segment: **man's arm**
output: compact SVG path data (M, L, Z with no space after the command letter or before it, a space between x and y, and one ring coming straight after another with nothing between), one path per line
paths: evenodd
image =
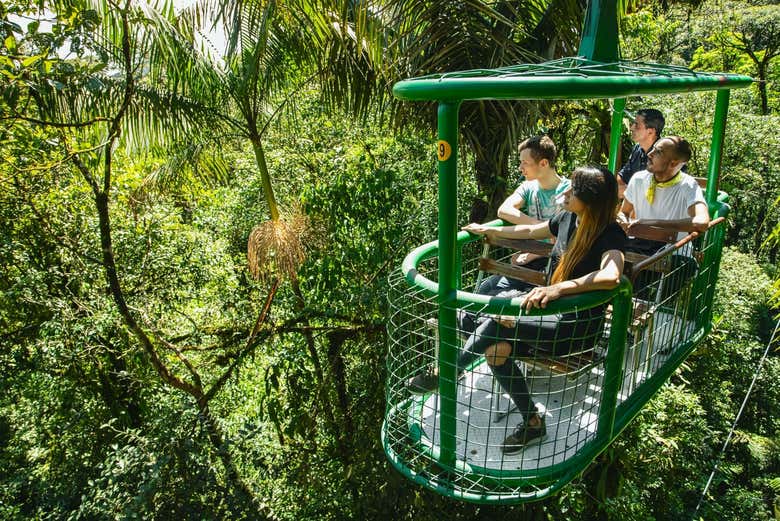
M691 223L693 230L702 233L707 230L710 222L709 210L707 204L703 202L698 202L687 209L692 219Z
M702 202L697 202L688 208L689 218L673 220L651 219L639 219L636 223L648 225L690 233L694 231L703 232L707 230L710 219L706 203Z
M624 194L627 187L627 185L620 174L617 176L618 190L618 198L619 200L624 198Z
M522 194L515 190L501 205L498 210L497 215L499 218L510 223L522 225L528 225L543 222L533 218L524 213L519 209L525 206L525 200Z
M618 220L622 222L628 222L630 218L634 211L634 206L631 202L624 198L623 200L620 211L618 214Z
M634 206L631 202L624 198L620 210L617 215L617 221L626 232L632 223L631 219L635 217Z
M476 223L472 223L462 228L464 230L474 234L497 238L530 239L543 239L553 237L548 225L548 220L534 224L502 226L494 227Z

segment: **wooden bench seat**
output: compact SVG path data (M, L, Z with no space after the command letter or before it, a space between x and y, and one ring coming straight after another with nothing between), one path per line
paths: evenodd
M479 261L479 267L482 271L503 276L509 278L522 280L538 286L546 285L547 279L545 273L527 268L519 265L514 265L505 262L501 262L491 258L481 257Z
M520 358L518 359L532 367L540 367L554 374L564 375L573 379L584 371L602 362L604 355L602 350L595 348L573 354L546 357Z
M624 271L633 284L641 271L652 271L665 274L672 270L671 256L698 236L695 232L678 241L678 231L645 225L635 225L630 229L633 237L667 244L653 255L645 255L634 252L626 252L625 257L626 264ZM602 349L594 349L572 355L523 359L529 365L543 367L553 373L575 376L603 359ZM547 274L488 257L484 254L479 261L480 271L525 281L535 285L543 285L547 283ZM484 238L487 245L548 256L552 249L552 244L534 240L524 239ZM634 298L630 328L636 335L651 322L654 309L653 302ZM605 318L608 325L611 318L611 305Z

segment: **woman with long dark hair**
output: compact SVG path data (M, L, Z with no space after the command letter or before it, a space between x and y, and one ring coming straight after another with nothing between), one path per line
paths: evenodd
M557 238L551 255L554 269L549 285L535 288L526 293L523 305L527 310L546 307L547 303L567 295L602 289L611 289L618 286L623 269L626 235L616 221L617 202L617 180L609 170L599 167L580 167L572 173L570 189L564 193L564 210L549 221L537 224L494 227L473 223L463 228L472 233L497 237L525 239ZM517 452L530 442L542 440L547 434L544 418L537 409L524 379L514 363L514 357L528 357L539 351L556 356L592 348L601 336L605 309L603 305L588 310L541 316L497 317L484 320L469 337L458 360L459 373L483 353L496 379L517 406L524 420L504 442L501 449L506 453ZM411 390L435 389L437 385L435 377L425 382L418 375L418 382L410 381Z

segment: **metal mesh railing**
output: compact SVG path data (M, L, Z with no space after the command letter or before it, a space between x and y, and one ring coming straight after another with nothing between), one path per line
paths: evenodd
M606 300L544 316L518 316L517 308L488 300L481 304L457 300L455 326L442 326L437 296L428 289L411 285L400 270L390 275L390 304L387 401L383 438L386 451L397 468L412 479L443 494L478 502L516 502L543 497L572 479L617 433L611 422L619 405L631 399L648 400L708 328L724 231L722 223L697 240L636 278L633 299ZM461 287L471 289L497 275L479 274L477 258L480 246L472 242L463 249ZM437 264L435 256L416 265L417 275L435 280ZM530 438L527 431L533 415L544 420L544 435ZM449 428L454 432L453 457L448 459L442 448ZM613 319L621 306L630 307L621 329ZM442 349L456 352L456 357L441 357ZM616 398L604 400L610 389L616 389ZM511 293L496 296L505 304ZM508 251L494 250L498 257L506 256ZM457 361L442 365L444 359Z
M507 321L502 326L492 314L477 306L461 310L455 331L456 345L448 346L440 340L436 298L424 291L412 289L399 271L391 275L390 349L388 359L388 414L385 430L386 445L415 476L430 476L429 481L477 497L513 497L538 494L550 484L544 475L576 456L577 451L596 436L604 375L604 343L605 305L552 317L522 317L523 325ZM456 349L460 355L455 370L455 448L456 464L448 469L438 458L442 415L438 376L439 351L448 347ZM506 440L527 422L527 416L533 410L544 420L546 433L521 449L507 445ZM502 372L483 355L490 348L535 330L538 334L529 342L513 342ZM423 275L430 275L436 264L435 259L418 268ZM464 278L473 280L475 269L466 269Z
M550 61L534 64L522 64L500 68L486 69L476 69L464 71L441 73L424 76L414 79L477 78L491 77L500 78L510 78L559 75L588 77L595 76L622 77L660 76L669 78L692 77L713 77L715 73L693 71L683 66L625 60L607 63L588 60L582 57L566 57Z

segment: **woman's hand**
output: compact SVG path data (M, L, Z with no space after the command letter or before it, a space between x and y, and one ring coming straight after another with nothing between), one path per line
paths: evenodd
M639 219L635 219L633 220L629 220L627 225L624 229L624 230L628 235L631 230L634 226L646 224L648 223Z
M550 286L536 287L528 293L522 306L528 311L534 308L546 308L547 303L560 298L562 294L560 287L556 284Z

